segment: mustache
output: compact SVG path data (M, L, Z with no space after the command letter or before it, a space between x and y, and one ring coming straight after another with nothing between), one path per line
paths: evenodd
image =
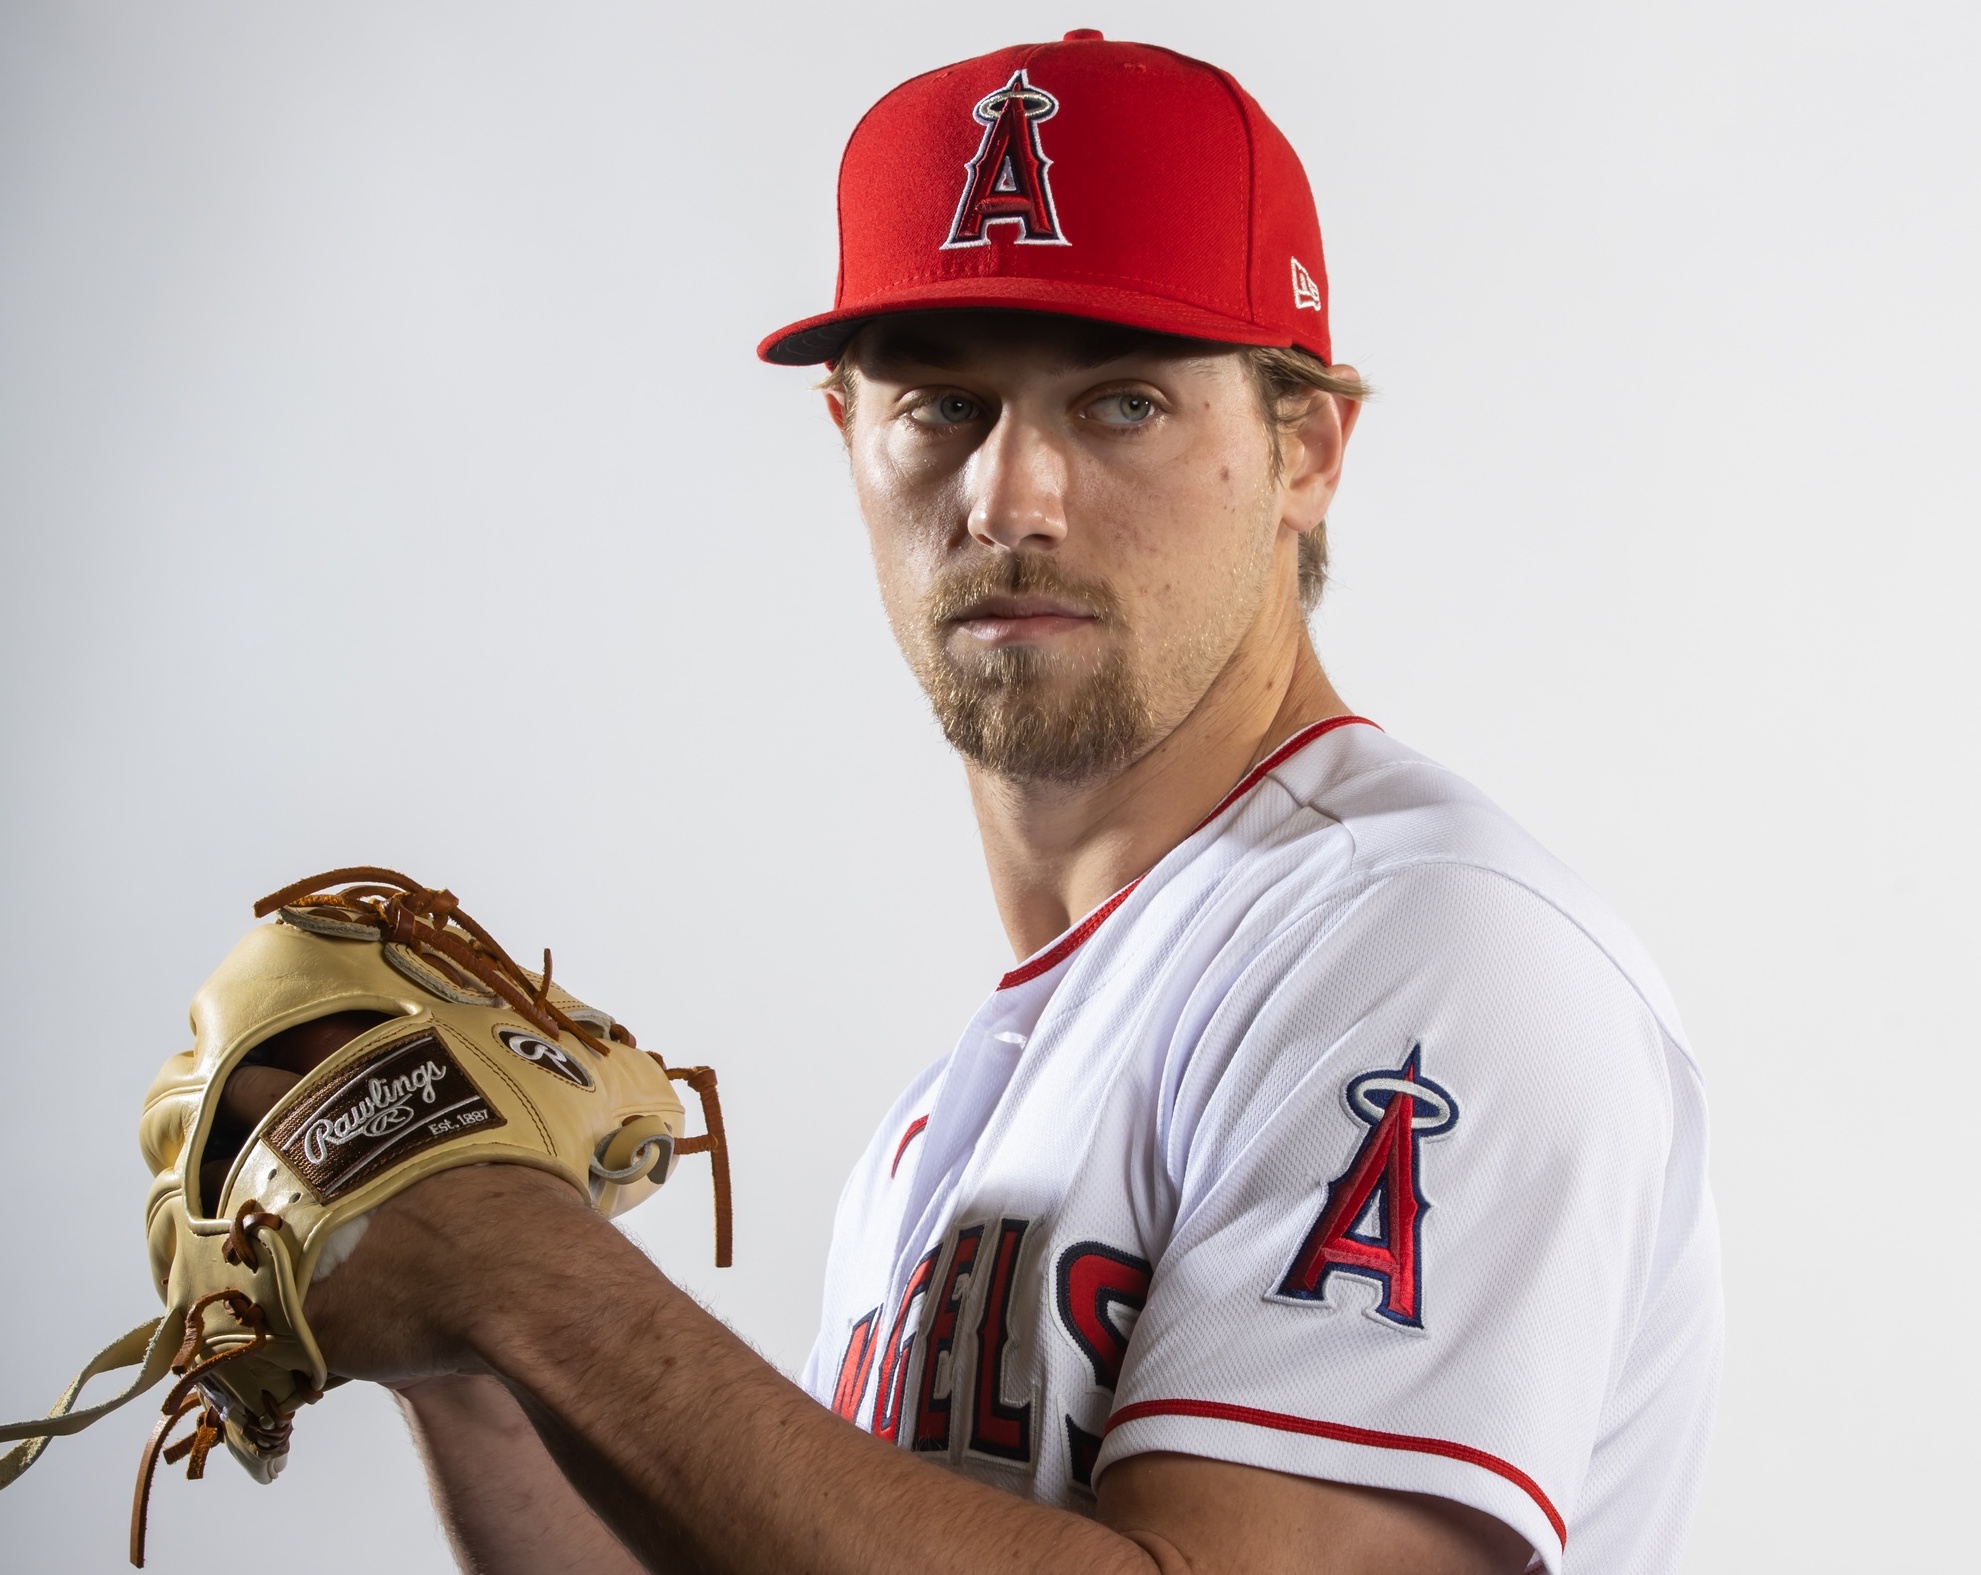
M939 626L952 622L990 596L1047 596L1075 603L1105 625L1119 621L1119 599L1105 583L1076 579L1061 572L1050 560L1035 553L1011 553L950 571L939 576L924 602L924 612L931 624Z

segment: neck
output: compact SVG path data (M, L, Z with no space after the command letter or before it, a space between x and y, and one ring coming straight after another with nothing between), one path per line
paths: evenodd
M1323 671L1298 614L1262 652L1238 652L1203 697L1162 739L1115 776L1073 786L1014 782L968 765L972 797L998 910L1017 958L1028 956L1155 863L1192 833L1245 772L1299 728L1349 712Z

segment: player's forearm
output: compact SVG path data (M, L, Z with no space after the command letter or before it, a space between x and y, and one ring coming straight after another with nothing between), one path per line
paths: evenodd
M1135 1544L1097 1523L954 1476L871 1437L820 1407L664 1278L618 1233L603 1227L563 1238L555 1266L538 1264L473 1332L482 1359L516 1388L565 1472L622 1540L655 1570L677 1561L723 1575L868 1575L1061 1570L1106 1575L1153 1575L1158 1566Z
M539 1575L552 1570L584 1570L590 1575L636 1575L639 1565L600 1521L557 1468L514 1397L493 1377L455 1377L429 1380L400 1393L399 1399L427 1470L432 1495L460 1567L477 1575Z

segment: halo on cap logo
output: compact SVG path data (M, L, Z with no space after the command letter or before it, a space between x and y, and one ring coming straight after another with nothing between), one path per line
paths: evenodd
M944 250L989 245L992 225L1017 225L1016 244L1068 245L1057 218L1049 177L1051 162L1041 146L1039 126L1058 112L1059 100L1031 83L1021 67L1004 86L979 100L972 114L985 128L976 155L966 164L966 180Z
M497 1039L512 1053L575 1086L589 1090L595 1086L592 1076L578 1060L562 1047L533 1032L514 1028L501 1028L496 1030Z

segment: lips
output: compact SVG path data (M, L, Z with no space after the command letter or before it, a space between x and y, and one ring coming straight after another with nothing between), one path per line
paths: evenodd
M938 640L952 640L984 651L1019 645L1039 648L1082 647L1117 622L1117 601L1105 583L1075 581L1041 554L1020 553L980 559L940 575L927 601L928 627Z
M1049 643L1099 624L1099 615L1089 607L1067 598L1047 594L995 594L972 601L947 622L949 627L980 646L992 648Z
M1016 595L1000 594L982 598L968 605L949 621L958 624L993 622L1026 621L1037 619L1092 621L1099 616L1092 609L1068 599L1041 595Z

